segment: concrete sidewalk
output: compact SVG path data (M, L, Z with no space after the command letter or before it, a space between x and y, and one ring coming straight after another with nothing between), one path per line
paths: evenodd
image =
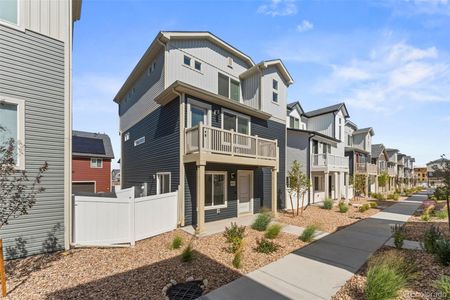
M426 199L426 195L414 195L406 200L387 208L383 211L334 233L327 236L280 259L205 295L201 299L207 300L250 299L266 300L273 299L329 299L353 276L374 252L385 244L391 236L391 224L404 224L420 205L422 200Z

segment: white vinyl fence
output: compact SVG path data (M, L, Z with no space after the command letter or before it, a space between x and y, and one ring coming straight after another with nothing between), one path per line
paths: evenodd
M117 198L82 196L75 196L74 201L74 210L73 243L77 246L96 246L120 244L127 244L134 245L136 241L160 234L177 228L177 192L138 198L134 197L134 187L116 192Z

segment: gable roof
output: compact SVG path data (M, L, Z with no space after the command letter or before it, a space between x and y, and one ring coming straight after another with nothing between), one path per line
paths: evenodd
M377 159L384 150L385 152L385 146L382 144L372 144L371 149L372 158L373 157L377 157Z
M114 155L111 142L109 136L105 134L93 133L89 132L77 131L73 130L72 133L72 156L91 157L108 158L113 159Z
M347 120L345 124L345 125L350 127L354 129L355 130L359 129L358 128L357 125L349 120Z
M374 136L374 131L372 127L366 127L368 128L363 128L355 130L353 133L353 135L358 134L364 134L362 133L366 134L368 133L372 136Z
M343 107L344 111L344 117L348 118L349 116L348 111L346 107L345 103L340 103L333 105L322 108L316 110L310 111L305 113L305 116L309 117L313 117L321 115L338 111L342 109Z
M293 110L296 109L298 112L300 116L304 114L304 111L299 101L297 101L287 104L287 108L288 114Z
M389 153L396 153L400 151L398 149L390 148L386 148L386 151Z
M157 54L170 39L205 39L228 51L232 54L238 57L248 64L251 69L255 64L250 57L239 50L208 31L160 31L156 36L136 65L114 98L114 102L118 103L121 101L128 91L138 79Z

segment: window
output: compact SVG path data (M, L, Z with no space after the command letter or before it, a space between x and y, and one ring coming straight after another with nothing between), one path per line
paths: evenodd
M211 116L211 106L205 103L191 99L188 99L187 108L187 127L190 128L199 125L201 121L204 125L208 125L210 124Z
M224 111L222 117L222 128L226 130L232 130L239 133L246 134L250 134L250 118L249 118L245 116L233 113L226 111Z
M191 66L191 58L185 55L184 56L184 64L188 66Z
M90 167L93 168L102 168L103 166L102 162L104 161L100 158L91 158Z
M300 125L299 119L291 116L290 119L290 127L293 128L298 129L300 128L299 123Z
M230 82L230 98L239 102L240 100L240 83L237 81L231 79Z
M18 25L18 9L19 1L17 0L1 0L0 3L0 20L3 21L16 25Z
M278 90L278 81L274 79L273 80L273 88L274 90Z
M226 197L227 177L227 172L207 172L205 176L205 208L213 208L226 207L227 205Z
M316 176L314 178L314 191L320 191L320 177Z
M196 70L201 71L201 63L199 61L195 61L194 66Z
M25 154L22 148L25 142L24 139L25 135L24 112L24 107L25 103L23 100L8 98L0 96L0 144L4 144L12 139L16 145L15 150L13 154L13 159L15 160L17 168L21 169L25 169Z
M240 101L240 82L229 78L229 77L223 74L219 73L218 76L218 94L231 99L238 101Z
M145 143L145 136L141 137L140 138L135 140L134 142L134 146L137 146L142 144Z
M171 173L169 172L160 172L162 173L157 173L157 194L171 193Z
M342 125L342 120L343 119L339 118L339 140L343 139L342 138L342 128L341 123Z
M352 146L352 135L348 134L347 137L347 144L348 146Z
M274 103L278 103L278 93L274 92L273 91L272 100Z
M130 138L130 133L128 132L124 134L124 141L128 141Z

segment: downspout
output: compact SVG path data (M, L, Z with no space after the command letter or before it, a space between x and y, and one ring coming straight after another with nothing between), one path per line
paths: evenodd
M311 162L311 142L312 138L317 134L312 133L312 135L310 132L308 139L308 143L307 160L307 172L310 182L312 182ZM306 206L307 208L310 204L311 196L311 186L308 190L308 202Z

